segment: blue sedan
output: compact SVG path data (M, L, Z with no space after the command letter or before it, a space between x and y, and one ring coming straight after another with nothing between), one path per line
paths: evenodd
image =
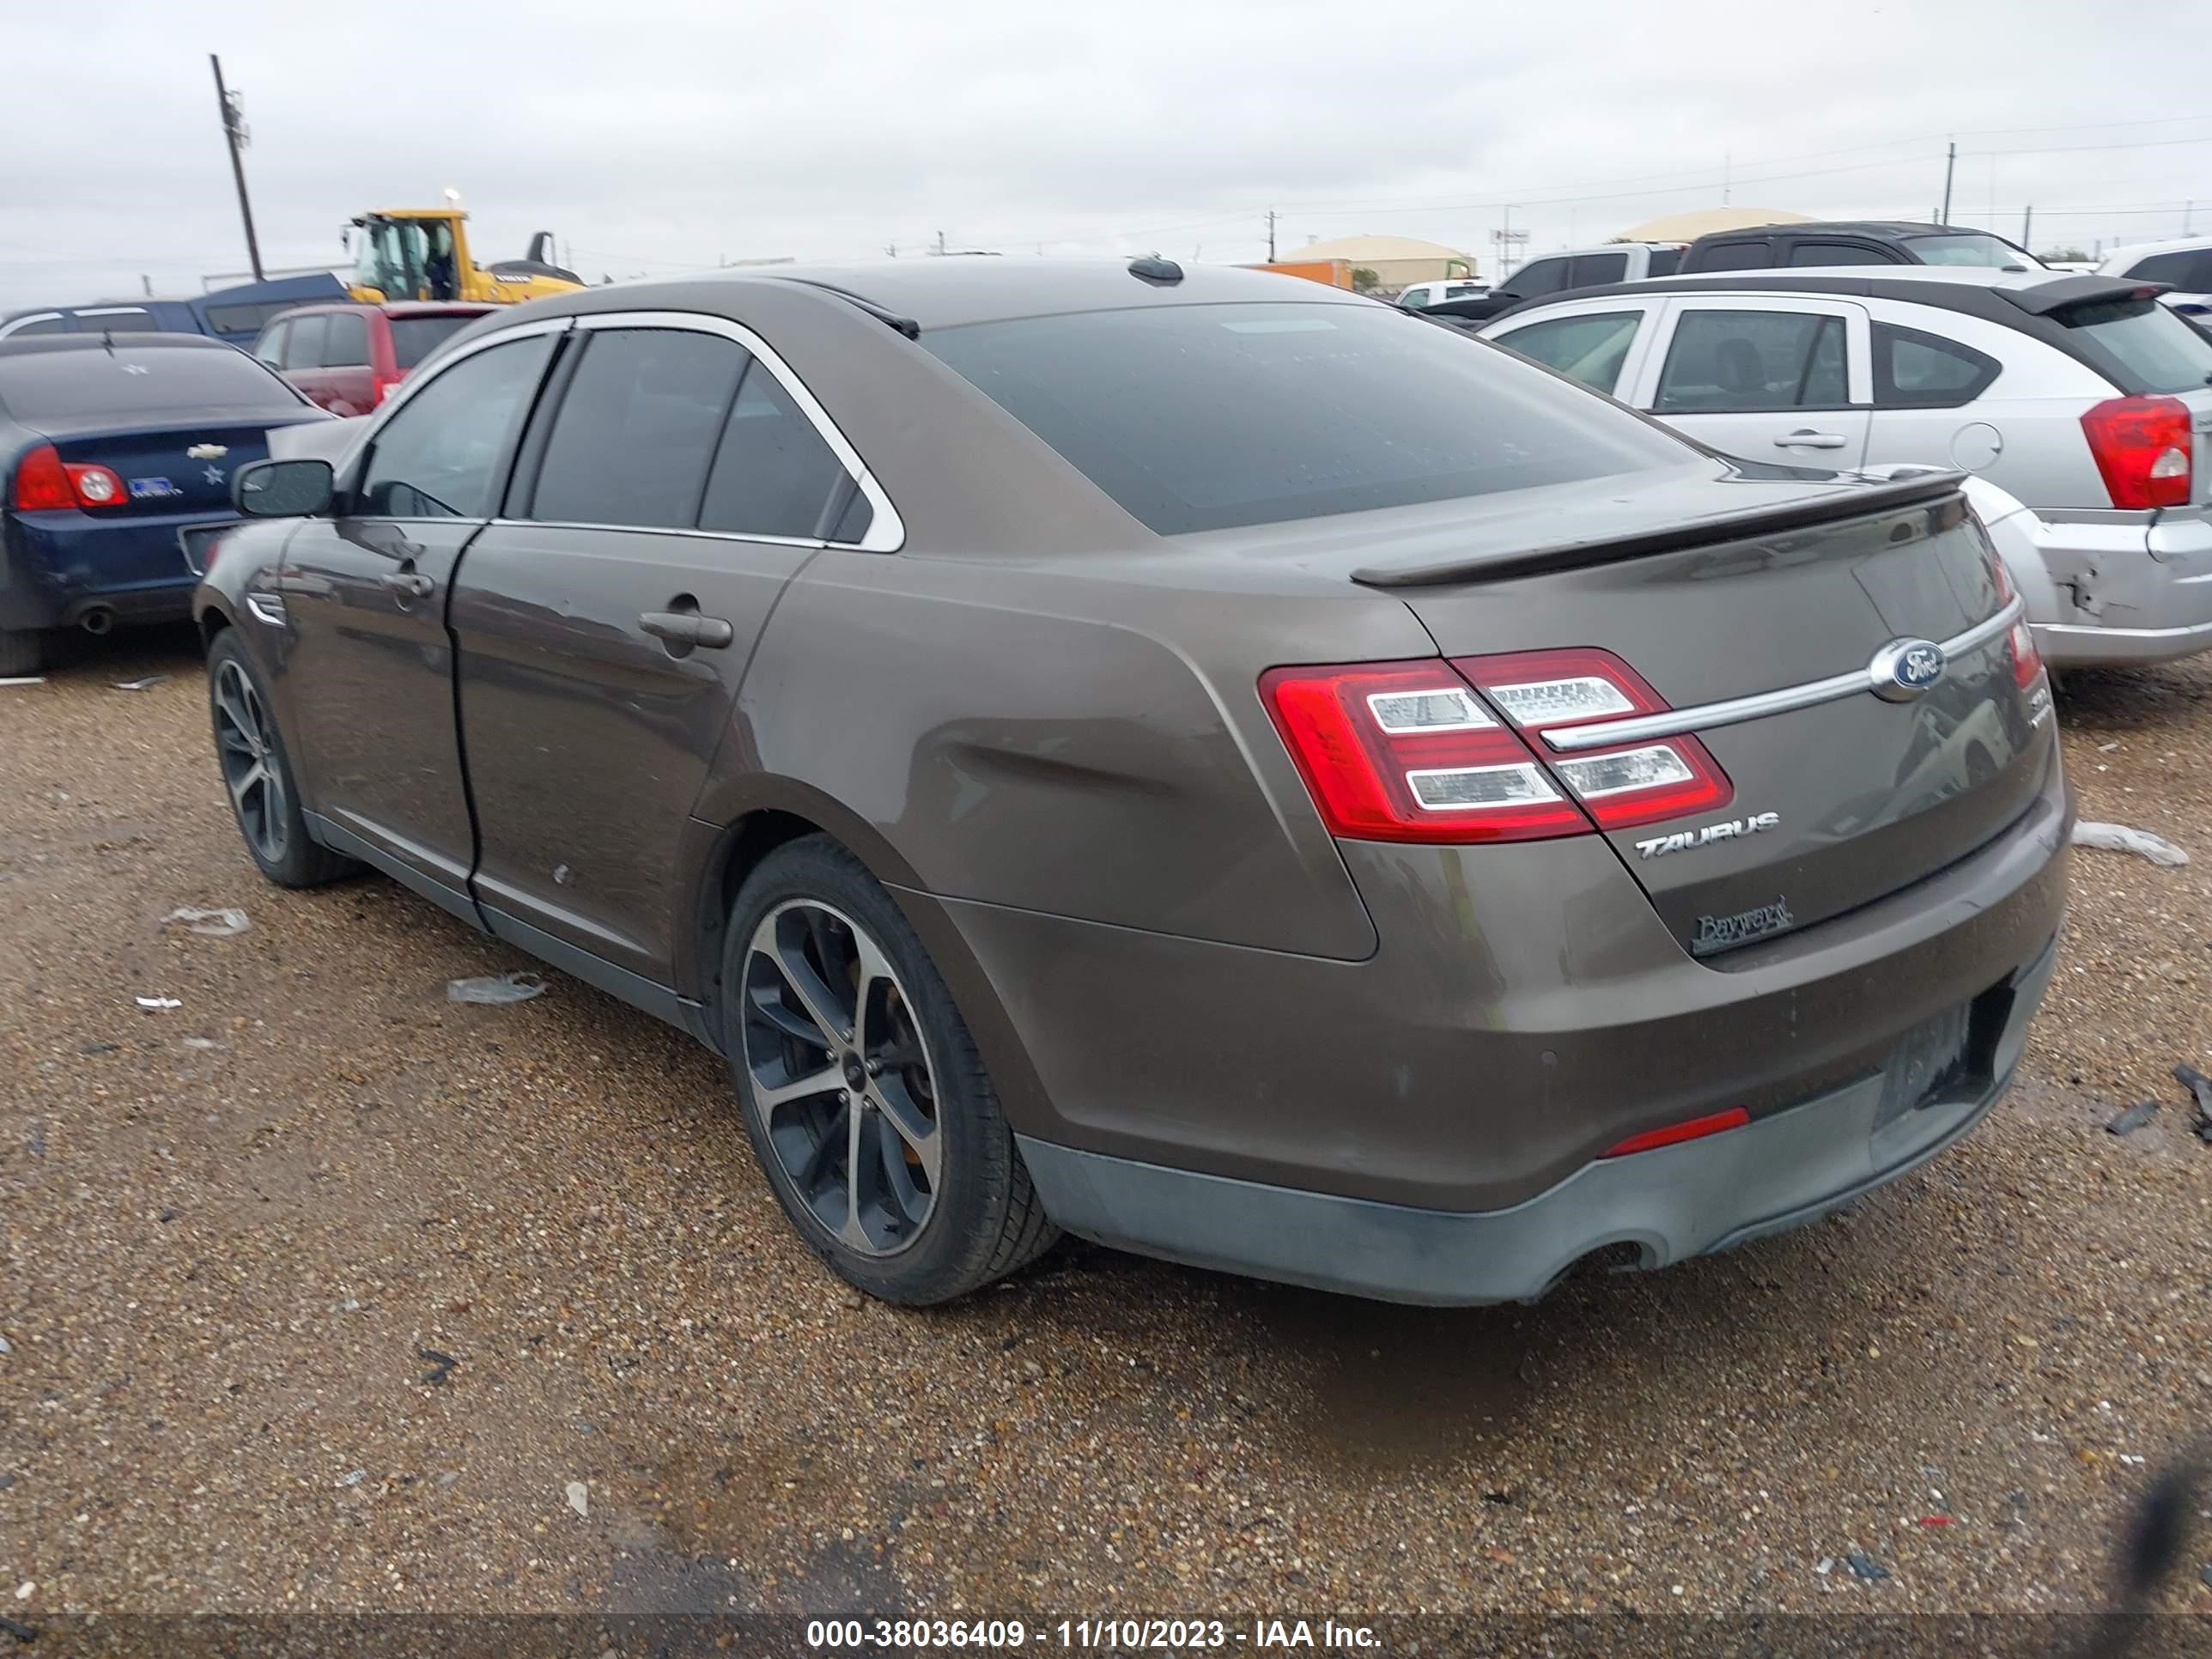
M0 676L33 672L41 662L44 631L76 627L99 635L118 624L185 619L195 578L185 560L181 532L233 520L229 479L240 465L266 457L270 428L330 418L250 356L216 340L181 334L53 335L0 341Z

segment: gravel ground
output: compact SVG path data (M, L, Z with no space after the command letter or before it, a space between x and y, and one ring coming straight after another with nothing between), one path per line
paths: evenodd
M2212 1063L2212 669L2082 677L2060 703L2082 814L2160 830L2201 855L2179 871L2108 853L2077 854L2070 936L2018 1091L1960 1148L1814 1229L1651 1276L1576 1278L1538 1306L1442 1311L1388 1308L1073 1248L969 1304L919 1316L859 1304L794 1241L755 1168L719 1064L684 1038L572 980L517 1007L449 1005L447 979L530 965L384 880L286 896L257 879L222 805L190 637L160 634L92 651L41 685L0 690L0 1172L8 1273L0 1304L0 1607L25 1621L77 1611L260 1613L292 1610L1175 1613L2078 1609L2102 1603L2116 1522L2160 1461L2212 1421L2212 1150L2189 1138L2172 1062ZM219 940L162 924L176 906L245 908L252 930ZM2150 1095L2169 1103L2130 1139L2101 1132L2118 1105ZM2201 1541L2168 1605L2212 1612Z

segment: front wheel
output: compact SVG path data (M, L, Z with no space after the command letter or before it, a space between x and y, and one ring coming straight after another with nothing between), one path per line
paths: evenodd
M219 635L207 653L210 705L218 760L237 823L249 854L265 878L279 885L299 889L322 884L359 870L358 864L312 841L307 832L292 771L260 681L231 630Z
M725 1029L748 1133L776 1196L806 1242L851 1284L886 1301L917 1307L953 1299L1016 1270L1042 1254L1058 1237L1039 1203L973 1041L933 962L895 903L858 860L830 838L816 835L777 848L747 878L733 907L724 957Z

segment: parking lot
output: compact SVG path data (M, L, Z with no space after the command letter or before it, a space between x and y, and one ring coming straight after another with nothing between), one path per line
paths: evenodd
M1651 1276L1576 1278L1536 1306L1424 1311L1265 1285L1073 1246L981 1297L921 1315L861 1302L806 1253L763 1186L717 1061L684 1037L571 979L512 1007L449 1004L447 979L531 965L380 878L291 895L261 884L240 848L216 773L192 638L167 631L84 648L42 684L0 689L0 1182L9 1254L0 1312L0 1549L16 1617L194 1608L1070 1613L1105 1611L2031 1609L2100 1605L2116 1522L2158 1463L2212 1419L2212 1152L2192 1137L2171 1064L2212 1060L2212 667L2081 676L2060 697L2066 753L2083 815L2155 830L2199 854L2186 869L2081 851L2060 970L2013 1097L1960 1148L1813 1230ZM219 939L162 922L173 908L243 907L251 929ZM2125 1139L2101 1127L2125 1103L2155 1095L2166 1109ZM2212 1609L2195 1560L2172 1605Z

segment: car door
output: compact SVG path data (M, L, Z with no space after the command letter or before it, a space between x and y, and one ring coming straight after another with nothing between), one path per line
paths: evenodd
M1638 381L1653 331L1652 319L1663 311L1663 301L1626 301L1617 295L1522 312L1484 331L1484 337L1532 358L1601 392L1620 397Z
M392 399L348 473L335 517L305 520L289 544L279 580L287 614L287 717L305 799L352 850L406 878L459 914L477 919L465 884L476 855L454 715L453 661L445 619L452 575L463 550L495 511L520 434L564 318L489 336Z
M1862 465L1868 438L1868 318L1863 306L1817 298L1728 295L1672 298L1668 301L1631 403L1728 455L1754 461L1847 469Z
M482 843L473 887L491 929L649 1006L674 978L677 929L690 922L678 852L756 642L785 584L827 540L879 544L896 524L861 491L856 458L797 378L757 337L732 322L690 313L603 313L582 318L522 451L506 514L469 548L455 586L450 618L457 643L459 719Z
M322 352L319 383L324 394L314 399L339 416L349 417L372 412L375 406L374 376L371 363L368 313L363 310L329 312Z

